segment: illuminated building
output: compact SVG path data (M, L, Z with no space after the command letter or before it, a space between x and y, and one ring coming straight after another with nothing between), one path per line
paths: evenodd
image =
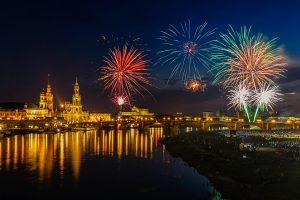
M120 116L124 118L131 118L136 120L139 119L150 120L154 119L154 113L150 113L148 109L144 108L138 108L135 106L133 106L131 110L132 111L123 112L125 111L121 112L120 111Z
M26 104L22 103L22 105L15 109L9 108L0 109L0 117L1 119L12 120L30 120L43 119L47 117L51 117L52 116L54 111L53 106L53 96L51 86L48 79L47 89L45 93L44 88L40 94L39 105L32 104L29 106Z
M70 123L83 122L93 122L106 121L110 121L111 119L111 114L107 113L90 113L86 111L83 111L82 99L80 93L80 87L77 78L76 78L73 90L74 90L74 92L72 96L72 102L65 102L65 104L64 105L60 105L63 110L62 115L65 120Z
M48 77L47 88L45 92L44 88L40 94L39 106L37 106L33 105L29 107L26 104L24 108L24 109L26 113L26 119L32 120L39 119L44 119L45 117L49 117L53 116L54 112L53 95L52 90L49 79L49 74Z
M81 100L80 89L77 77L74 86L74 93L72 96L72 101L64 104L59 105L59 111L54 113L54 103L52 89L49 79L49 74L48 76L47 89L41 91L38 104L12 103L0 103L0 120L41 120L47 118L54 120L58 118L62 118L66 121L70 123L83 122L88 122L111 121L111 114L107 113L95 113L97 112L90 113L86 111L83 111L83 108Z
M204 119L208 119L211 118L216 117L215 113L213 112L203 112L203 117Z
M24 109L26 113L26 119L31 120L35 120L42 119L47 118L45 117L49 116L49 114L48 109L41 108L35 105L33 105L28 108L26 104L24 108Z
M47 87L45 95L46 105L46 107L51 115L52 113L53 115L54 109L53 96L52 89L50 84L49 75L48 76L48 80Z
M47 109L46 97L44 89L43 89L41 93L40 93L39 108L43 109Z
M48 74L48 79L47 88L45 92L43 88L42 92L40 93L40 97L39 108L43 109L47 109L50 116L51 115L52 115L54 111L53 96L52 90L49 79L49 75Z
M9 103L1 103L0 106L0 120L21 120L25 118L26 116L26 114L24 110L23 111L24 105L24 103L13 103L7 102Z
M109 113L89 113L89 122L93 122L106 121L111 121L111 114Z
M70 123L79 122L84 122L89 120L89 113L83 111L83 107L81 101L80 89L79 84L77 78L76 79L74 86L74 93L72 97L72 102L65 102L64 107L63 116L66 121Z
M23 103L6 103L2 103L2 105L5 104L5 106L0 106L0 119L3 120L29 120L44 119L47 115L48 117L48 110L46 109L41 108L38 106L34 104L33 104L28 107L28 105ZM16 106L18 104L17 108Z
M290 116L280 116L276 117L270 117L265 121L267 122L271 122L275 123L273 122L286 123L295 123L300 122L300 117Z

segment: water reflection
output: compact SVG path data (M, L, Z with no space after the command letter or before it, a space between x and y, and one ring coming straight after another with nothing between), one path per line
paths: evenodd
M135 128L127 131L117 130L106 131L74 132L54 134L38 134L16 135L12 137L2 139L0 142L0 172L11 172L20 170L33 171L37 173L39 181L50 180L54 168L59 168L59 176L63 176L67 168L71 168L75 180L79 179L81 167L83 160L93 157L113 157L120 160L129 157L134 157L144 159L152 159L154 151L159 144L159 139L163 137L163 130L160 128L151 128L145 133L140 133ZM165 155L165 151L163 149L161 157L163 161L169 161Z

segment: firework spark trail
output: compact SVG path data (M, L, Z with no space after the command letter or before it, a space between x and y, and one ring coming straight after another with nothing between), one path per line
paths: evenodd
M283 76L286 70L287 63L284 57L280 53L280 49L275 46L276 38L268 41L264 40L262 34L254 35L251 34L251 28L243 27L241 28L240 32L236 31L231 26L226 34L220 33L220 40L211 46L213 51L212 55L213 59L218 63L212 70L217 70L214 83L220 83L225 88L238 86L239 83L257 91L263 84L274 83L275 78Z
M259 92L256 92L255 96L254 94L255 99L254 102L257 107L254 115L253 122L255 122L259 109L264 110L273 109L274 105L276 105L276 103L282 100L280 96L282 95L281 91L280 91L278 86L274 86L269 84L270 85L264 85L261 87Z
M248 109L248 107L251 103L252 102L250 98L251 97L251 93L250 90L242 85L239 85L239 86L233 89L229 90L227 98L229 99L229 103L230 107L234 107L236 109L245 110L249 123L250 121L250 115Z
M220 84L227 92L229 89L229 105L237 105L239 102L233 93L239 94L241 88L246 88L252 96L255 96L255 100L249 99L245 100L238 108L246 110L247 115L250 123L250 119L247 107L256 106L253 122L254 122L260 109L264 110L273 107L278 101L278 88L275 82L276 78L282 77L286 71L287 63L285 58L281 55L280 48L276 47L276 39L269 40L265 40L262 34L254 35L251 32L251 28L241 27L240 31L235 31L231 25L226 34L222 33L220 35L220 39L212 45L212 56L213 60L216 64L212 69L215 73L215 78L214 83Z
M159 56L157 64L161 64L163 66L171 67L172 69L171 74L170 72L169 80L178 75L181 79L185 81L191 78L195 78L200 77L201 73L201 68L205 67L207 71L210 67L211 63L209 55L210 45L213 40L211 38L214 33L214 30L210 30L206 31L207 22L193 29L189 20L182 23L177 27L170 25L168 29L164 31L161 31L161 35L158 38L161 42L163 50L158 51L158 56Z
M145 87L151 85L149 80L150 74L148 69L149 61L145 59L145 54L141 51L134 48L130 48L126 45L121 49L117 47L110 50L108 56L104 57L104 66L100 67L102 74L99 78L100 81L103 81L105 90L110 91L113 96L117 96L124 95L129 99L131 99L132 95L137 93L138 94L143 95L142 92L146 92L151 93Z

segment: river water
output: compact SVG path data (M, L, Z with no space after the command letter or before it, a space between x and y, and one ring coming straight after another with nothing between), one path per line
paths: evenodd
M207 179L199 174L180 159L176 159L169 155L163 146L158 142L164 135L162 128L151 128L144 132L133 129L126 131L104 131L74 132L51 134L29 134L12 136L0 139L0 199L82 199L86 198L109 199L123 198L140 199L209 199L212 189Z

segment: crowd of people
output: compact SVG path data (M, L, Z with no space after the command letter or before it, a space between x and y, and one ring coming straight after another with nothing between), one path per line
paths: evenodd
M231 134L227 131L218 132L217 134L223 135L227 137L231 137L240 138L241 143L239 148L248 149L252 151L254 150L265 151L273 151L277 154L283 154L288 157L298 160L300 160L300 132L293 130L273 130L269 131L245 130L240 130L242 131L237 131L233 134Z

